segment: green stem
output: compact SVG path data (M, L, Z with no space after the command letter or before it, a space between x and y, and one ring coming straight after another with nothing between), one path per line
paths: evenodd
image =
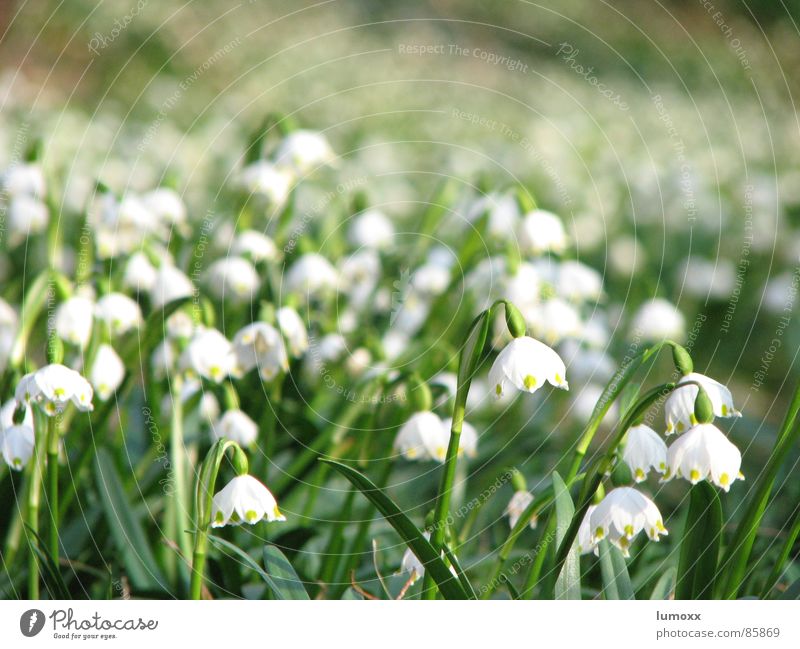
M59 444L58 422L56 417L47 417L47 477L50 518L49 535L49 549L54 562L58 563L58 558L60 553L59 530L59 491L58 486L59 466L58 462Z
M795 516L793 524L789 533L783 545L779 556L773 567L761 593L761 599L766 599L782 575L784 567L787 561L797 539L800 534L800 504L795 509Z
M42 484L44 479L46 447L45 433L41 432L35 439L35 456L29 476L30 482L30 489L28 493L28 505L26 515L26 522L28 530L28 541L30 549L28 579L28 598L32 600L39 598L39 565L38 556L35 550L36 536L39 531L39 510ZM44 415L36 414L36 423L41 425ZM37 424L34 429L41 431L43 427Z
M188 497L186 479L186 452L184 440L182 389L183 379L179 374L173 377L171 387L172 403L170 439L170 459L174 480L174 491L171 502L173 510L175 540L179 547L183 557L189 557L191 550L190 539L188 535L189 526L188 509Z

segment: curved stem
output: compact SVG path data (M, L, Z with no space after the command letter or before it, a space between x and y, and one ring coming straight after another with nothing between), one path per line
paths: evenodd
M49 536L49 549L53 559L57 565L60 552L59 533L59 497L58 482L59 468L58 461L59 443L58 422L56 417L47 417L47 480L50 517Z

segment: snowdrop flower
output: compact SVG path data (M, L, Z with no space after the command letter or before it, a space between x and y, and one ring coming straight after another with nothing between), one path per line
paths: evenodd
M666 434L681 433L697 423L695 415L695 403L698 393L698 386L693 384L683 385L691 381L701 385L711 401L714 415L720 417L740 417L741 413L735 409L732 395L729 389L720 383L704 375L697 373L691 373L682 377L678 382L678 387L668 396L664 407L666 419Z
M567 300L580 303L586 301L599 301L603 294L603 283L602 276L594 269L578 261L563 261L559 267L556 289L559 295Z
M425 298L412 287L406 289L404 293L394 298L395 302L393 310L390 318L390 322L393 328L401 332L407 336L414 334L426 321L430 312L431 306L429 300Z
M533 265L527 262L523 262L518 265L515 274L504 277L503 286L503 297L523 309L529 305L534 305L538 303L541 293L541 277L537 268Z
M577 538L577 546L580 554L585 554L593 551L595 555L599 555L599 548L596 541L593 536L591 528L591 517L598 505L590 505L587 510L578 531Z
M666 300L660 298L656 298L640 307L633 319L632 328L634 334L647 341L655 342L670 339L681 340L685 335L686 329L684 317L676 307Z
M100 298L95 306L95 316L109 327L112 335L121 335L140 326L143 321L141 309L136 301L121 293L110 293Z
M597 403L600 399L604 391L604 387L596 383L588 383L575 391L571 406L570 413L578 421L585 424L591 417ZM606 416L603 420L602 426L610 426L613 421L617 419L619 411L618 403L615 401L610 407Z
M194 288L190 279L180 270L174 266L164 263L158 270L150 293L152 306L154 309L159 308L175 300L192 296L194 292Z
M275 159L278 164L290 165L302 174L308 173L320 165L333 165L336 161L336 156L324 135L318 132L302 129L291 132L285 137L276 154Z
M354 218L348 233L348 237L352 245L379 250L387 248L392 242L395 232L392 222L384 213L376 209L369 209Z
M616 370L616 366L612 358L603 350L586 348L578 341L573 339L568 339L559 346L561 357L565 360L571 379L581 381L591 381L604 382L610 379Z
M219 492L213 496L212 505L212 519L211 526L215 528L227 525L238 525L244 522L253 525L265 518L269 522L286 520L278 508L277 502L269 490L259 480L249 475L240 475L235 477Z
M524 511L529 507L534 500L534 496L528 491L520 490L515 492L504 511L504 515L509 516L509 526L513 529L516 525ZM537 525L537 517L533 516L529 523L530 529L535 529Z
M555 296L540 305L523 309L526 321L534 332L549 344L554 345L566 338L572 337L576 338L581 335L582 323L579 313L573 305Z
M151 366L154 376L158 381L168 376L173 371L177 358L177 354L174 344L169 340L165 339L155 348L151 356Z
M529 254L538 255L549 252L562 253L567 246L567 239L563 224L560 218L551 212L537 209L525 215L519 226L518 235L519 243L522 251Z
M425 297L434 297L440 295L445 292L450 284L451 273L449 268L435 263L426 263L415 270L411 279L411 283L414 291Z
M188 340L195 332L196 325L193 319L185 310L179 309L169 316L166 321L166 333L168 338L172 340L183 341Z
M470 223L474 223L488 212L487 231L491 238L507 240L515 230L520 217L519 207L516 199L512 193L501 194L489 193L475 201L466 212L465 217Z
M569 389L565 378L566 370L563 362L556 352L546 345L528 336L514 338L498 355L489 371L489 382L497 398L504 396L506 384L509 383L518 390L533 393L547 382L556 387L563 389Z
M143 195L142 202L146 209L161 223L169 227L174 226L181 230L185 229L187 221L187 209L180 195L173 189L166 187L159 187ZM167 230L164 234L169 235Z
M295 310L289 307L283 307L277 311L276 317L281 333L286 340L289 352L293 357L298 358L306 352L309 346L308 336L305 324Z
M637 483L646 479L647 474L651 468L662 474L666 472L667 449L666 445L659 435L651 428L643 423L630 428L627 433L627 440L622 457L633 473L634 479Z
M367 304L372 296L381 274L381 266L379 256L374 250L364 249L344 259L341 264L338 280L338 290L347 295L353 307L360 309Z
M184 350L180 360L181 369L185 371L191 371L200 376L218 384L234 371L236 364L236 357L233 346L221 332L212 328L200 328L194 335Z
M271 238L260 232L253 230L247 230L238 234L234 240L231 248L231 252L236 255L249 257L255 263L277 260L280 256L279 252L274 242Z
M232 409L226 411L211 429L213 439L226 438L235 442L243 447L249 447L256 442L258 435L258 426L247 414L238 409Z
M607 494L590 516L590 527L595 543L606 538L620 549L624 556L629 556L630 541L643 529L651 540L658 541L660 535L666 535L667 531L663 524L663 519L656 505L648 498L632 487L618 487Z
M90 374L90 380L100 400L105 401L114 393L122 382L125 375L125 369L122 361L114 349L109 344L101 344L98 348L92 367Z
M307 253L294 262L285 277L285 287L288 292L314 296L336 289L338 282L337 272L328 260L320 254L314 253Z
M25 405L25 412L21 423L17 424L14 421L14 415L19 405L16 399L11 399L4 404L0 411L0 450L7 465L15 470L20 471L26 466L33 454L35 440L33 414L29 406Z
M123 280L123 285L137 292L141 291L150 292L155 285L157 276L157 270L150 262L146 254L142 252L136 252L130 256L126 265Z
M15 396L18 403L38 403L47 415L54 416L62 411L71 400L80 411L92 411L93 389L89 382L77 372L61 364L50 364L22 377L16 389Z
M6 170L2 177L2 186L4 191L11 197L27 196L42 199L46 191L44 174L40 165L35 163L27 163L25 164L17 164L12 166Z
M18 317L16 311L4 300L0 297L0 372L4 371L12 350L18 329Z
M46 204L38 199L25 195L12 198L9 208L8 217L9 240L10 246L16 246L33 234L41 233L47 226L49 219L49 213Z
M736 271L732 262L723 259L709 260L696 257L688 257L678 270L676 279L679 285L683 285L687 293L698 298L712 298L720 300L727 299L734 290L736 282Z
M216 261L208 268L208 275L210 287L214 295L220 299L227 298L237 302L252 300L258 290L260 282L259 276L251 263L242 257L230 256Z
M667 480L676 477L682 477L694 484L702 480L709 480L727 492L735 480L745 478L740 472L741 464L741 454L737 447L715 426L709 423L702 423L694 426L675 440L669 448L667 459L668 471L663 480Z
M404 552L398 574L408 574L411 586L424 576L425 569L423 564L417 557L409 547ZM422 533L426 540L430 540L430 532L426 531Z
M417 460L438 459L440 454L443 461L446 451L446 441L443 450L439 453L443 439L442 433L443 427L442 421L435 413L428 411L420 411L412 415L400 429L394 443L395 450L408 460Z
M345 369L351 377L360 377L366 370L370 368L372 361L372 355L369 350L363 347L359 347L352 352L345 361Z
M390 360L398 358L401 354L407 350L410 344L409 336L404 331L398 330L389 330L381 340L381 344L385 357Z
M477 457L478 432L469 422L462 421L462 429L459 441L459 455L465 455L470 458ZM442 420L442 432L440 436L440 440L435 449L435 459L441 462L445 461L447 447L449 443L452 425L452 418L447 418Z
M68 299L59 306L56 311L54 321L55 332L59 338L82 349L88 344L92 332L94 305L93 301L86 297L76 295Z
M280 169L268 161L264 160L259 160L250 164L241 171L240 184L248 193L264 197L271 203L279 206L285 203L290 193L294 179L293 173L286 169Z
M273 380L279 373L289 371L289 364L283 340L278 330L265 322L255 322L241 329L234 337L233 346L236 359L236 368L237 374L243 374L257 367L260 375L265 381Z

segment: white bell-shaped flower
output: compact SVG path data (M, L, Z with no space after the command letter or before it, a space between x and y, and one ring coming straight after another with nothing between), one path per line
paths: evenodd
M232 343L218 330L211 328L199 328L183 351L180 361L181 370L193 372L197 375L217 383L221 382L234 371L236 364L236 357Z
M156 283L157 271L143 252L136 252L131 255L126 264L123 279L124 286L136 292L151 292Z
M588 508L577 533L577 547L580 554L585 554L591 552L595 554L599 554L599 549L596 541L593 535L591 527L591 517L598 505L590 505Z
M28 404L24 405L25 411L22 421L17 425L14 421L14 415L19 405L16 399L10 399L0 409L0 450L7 465L15 470L20 471L26 466L33 454L35 441L33 413Z
M559 296L570 301L580 303L588 301L596 302L602 298L603 292L603 278L595 269L577 261L569 260L561 263L558 269L558 276L556 290Z
M450 284L451 278L451 271L449 267L434 263L426 263L415 270L411 278L411 285L416 293L426 298L435 297L444 293Z
M259 160L250 164L241 171L240 184L248 193L264 197L271 203L279 206L284 204L288 198L294 181L294 174L287 169L278 168L271 162L264 160Z
M667 468L667 446L655 430L644 424L640 424L631 427L627 433L627 440L622 457L630 469L636 482L640 482L646 479L648 473L651 468L659 473L664 474Z
M316 253L307 253L297 259L286 274L284 279L286 291L305 296L316 296L336 289L338 282L338 276L336 270L326 258Z
M216 528L228 525L238 525L245 522L253 525L265 518L269 522L286 520L278 508L277 502L271 492L258 480L254 477L249 475L241 475L234 478L220 491L213 496L211 526Z
M274 327L264 322L256 322L246 326L235 335L233 343L236 360L236 373L242 375L257 367L260 375L266 381L272 380L280 373L289 371L289 363L283 340L279 331Z
M194 288L190 279L181 270L170 264L164 263L158 270L152 287L150 292L151 298L151 304L154 309L159 308L173 301L181 298L190 297L194 294Z
M522 251L529 254L538 255L549 252L561 253L565 250L567 243L567 238L562 221L558 216L548 211L537 209L525 215L520 223L518 231L519 244Z
M293 357L297 358L303 355L307 350L309 346L308 335L305 324L295 310L289 307L282 307L277 312L276 317L280 331L287 343L289 352Z
M557 297L553 297L543 303L523 308L522 312L528 325L535 334L551 345L555 345L565 339L572 338L579 338L582 331L582 323L580 315L576 307L568 302Z
M209 285L212 292L218 299L227 299L233 302L244 302L252 300L259 289L260 281L258 274L252 263L242 257L230 256L218 260L211 264L207 272Z
M609 492L592 513L590 519L590 527L595 543L606 538L620 549L624 555L628 557L630 544L634 537L643 529L651 540L658 541L660 536L667 534L662 517L656 505L648 498L632 487L618 487Z
M256 442L258 435L258 426L247 414L238 409L231 409L226 411L218 421L211 428L212 437L215 439L225 438L233 441L243 447L249 447Z
M55 314L54 324L56 335L62 340L77 346L82 349L88 344L92 332L94 305L93 301L86 297L77 295L69 298L58 307Z
M727 492L734 481L738 479L743 480L744 476L740 473L741 463L741 452L714 424L707 423L694 426L675 440L668 449L667 463L668 471L664 478L666 480L676 477L683 478L694 484L703 480L709 480Z
M409 460L421 460L438 459L438 449L444 447L440 454L443 460L446 450L447 441L443 439L443 422L435 413L428 411L421 411L413 414L401 427L394 442L394 450Z
M381 276L381 263L378 253L372 249L363 249L342 260L338 277L338 290L349 297L349 303L358 310L368 304Z
M686 336L685 318L676 307L666 300L660 298L656 298L645 304L636 312L632 325L632 335L648 342L657 342L669 339L680 341Z
M519 490L514 493L507 506L504 511L504 515L508 516L509 520L509 527L513 529L526 509L534 502L534 496L529 491ZM531 518L529 525L531 529L535 529L537 525L537 516Z
M124 294L115 292L107 294L100 298L95 306L95 316L101 321L106 324L113 335L121 335L142 325L143 320L140 306L136 301Z
M11 197L28 196L41 199L45 194L46 186L44 174L41 166L37 163L32 162L23 164L15 164L8 168L2 175L0 184L4 192Z
M9 244L13 247L23 242L30 236L44 231L49 221L49 212L46 204L37 198L25 195L21 195L11 199L7 220L9 236Z
M287 165L292 167L301 174L305 174L322 165L333 165L336 161L336 156L324 135L316 131L299 129L289 133L281 143L275 157L276 162L281 165Z
M255 263L274 261L281 256L273 240L263 233L253 230L245 230L237 235L234 240L230 251L235 255L244 256L248 257Z
M125 374L125 366L117 353L109 344L101 344L97 350L90 374L90 379L99 399L105 401L114 393L123 381Z
M62 411L71 400L79 410L90 411L94 408L92 404L93 392L91 384L79 373L61 364L50 364L22 377L16 388L15 397L19 403L38 403L46 415L53 416Z
M376 209L369 209L360 214L353 219L348 232L348 237L352 245L358 248L362 247L379 250L384 249L391 245L394 237L395 231L391 221L384 213Z
M541 293L541 277L539 271L534 265L527 262L521 262L516 269L513 275L509 275L504 278L502 284L502 293L503 297L519 307L524 309L525 306L538 304Z
M528 336L523 336L514 339L499 353L489 372L489 382L497 398L503 397L508 384L521 391L533 393L547 382L556 387L568 390L565 365L557 353L545 344Z
M408 574L411 586L424 576L425 571L424 564L419 560L409 546L404 552L398 574ZM422 533L426 540L430 540L430 532L426 531Z
M161 224L165 238L169 237L172 226L183 231L187 222L187 208L181 196L173 189L166 187L159 187L143 195L142 202Z
M700 384L710 399L714 415L720 417L740 417L741 413L734 407L733 398L729 389L720 383L704 375L695 372L683 376L678 382L678 387L672 391L665 402L666 434L681 433L697 423L694 412L695 404L699 389L694 383Z

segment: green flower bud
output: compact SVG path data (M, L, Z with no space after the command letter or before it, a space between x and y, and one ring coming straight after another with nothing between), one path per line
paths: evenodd
M508 329L513 338L518 338L526 335L526 325L523 317L519 309L510 302L506 300L505 305L505 316Z
M515 491L527 491L527 484L525 478L519 470L515 468L512 468L507 471L511 474L511 483Z
M714 418L713 405L707 393L702 387L698 386L698 393L695 402L694 412L697 423L711 423Z
M238 444L233 444L233 453L231 461L235 472L237 476L247 475L249 471L249 463L246 455Z
M605 490L602 484L600 484L594 495L592 499L592 504L598 505L602 501L605 496Z
M689 353L683 346L677 344L673 344L672 349L674 365L679 372L684 376L690 374L694 371L693 362Z

